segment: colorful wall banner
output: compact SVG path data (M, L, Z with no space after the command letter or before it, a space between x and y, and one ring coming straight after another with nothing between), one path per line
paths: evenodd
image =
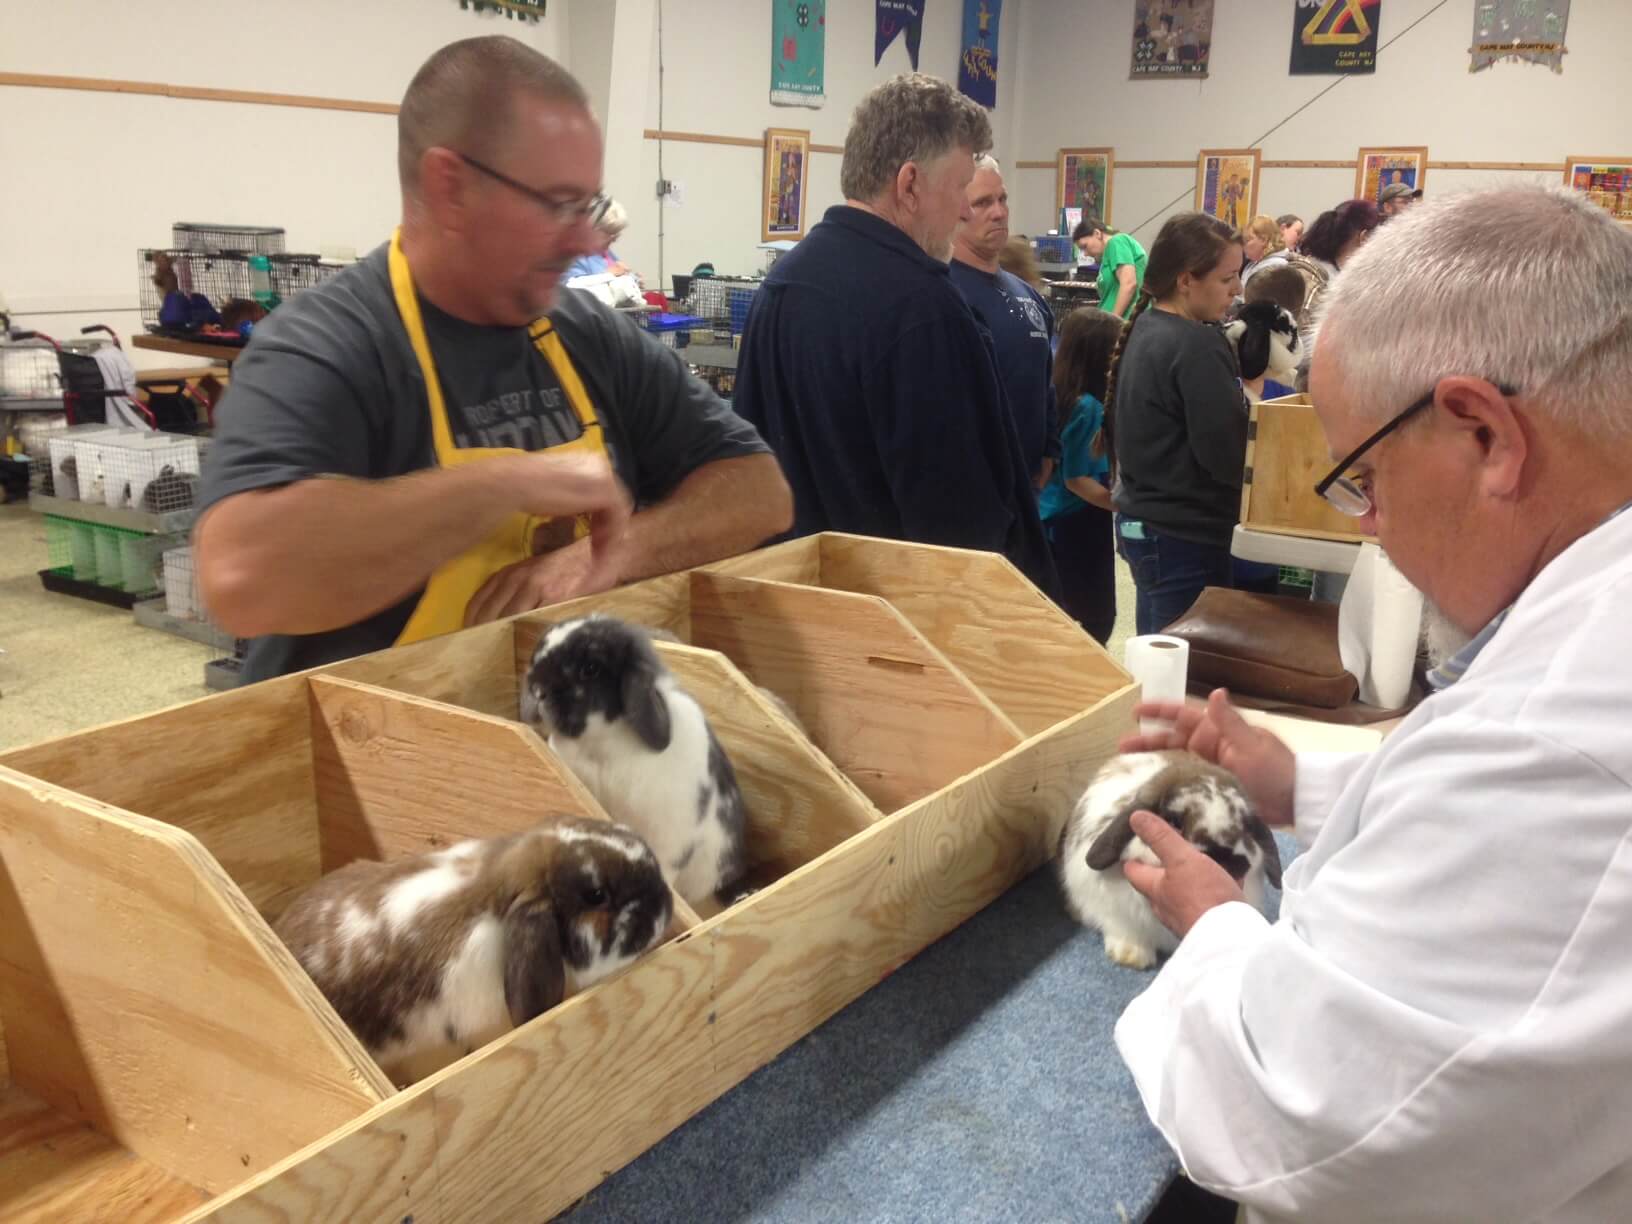
M906 47L912 69L918 70L923 16L926 0L875 0L875 67L879 64L884 53L897 36L904 34Z
M1207 78L1215 0L1134 0L1134 21L1130 78L1166 77Z
M1567 52L1565 42L1570 0L1476 0L1474 8L1474 31L1469 72L1478 72L1503 58L1547 65L1555 73L1562 74L1562 58Z
M825 18L826 0L775 0L772 23L773 46L770 102L775 105L820 108L825 104Z
M1296 0L1293 16L1290 74L1295 75L1341 75L1374 73L1376 64L1381 0Z
M964 0L963 28L959 65L958 89L988 109L995 108L998 64L999 25L1003 0Z

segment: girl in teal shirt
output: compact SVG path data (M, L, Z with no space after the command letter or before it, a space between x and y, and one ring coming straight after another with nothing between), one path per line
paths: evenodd
M1109 366L1122 326L1118 319L1102 310L1089 307L1072 311L1060 326L1058 347L1054 361L1053 385L1061 421L1061 458L1039 496L1039 511L1060 578L1062 607L1098 642L1107 643L1115 623L1115 556L1110 489L1112 478L1103 402Z

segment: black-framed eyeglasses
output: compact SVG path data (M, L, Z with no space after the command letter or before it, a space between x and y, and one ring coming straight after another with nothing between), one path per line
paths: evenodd
M1388 421L1335 466L1329 474L1314 487L1314 492L1343 514L1353 517L1361 517L1373 511L1373 504L1369 491L1357 480L1347 474L1356 462L1385 437L1396 430L1414 415L1433 403L1437 394L1438 382L1435 386ZM1517 396L1517 390L1501 384L1493 384L1504 397Z
M481 173L528 197L538 204L556 224L568 225L585 218L593 225L600 221L610 206L612 200L602 191L587 199L564 201L557 200L502 173L467 154L455 150L456 155L465 163Z

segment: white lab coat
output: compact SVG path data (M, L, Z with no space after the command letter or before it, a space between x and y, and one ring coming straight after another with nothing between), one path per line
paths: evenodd
M1150 1114L1196 1182L1248 1205L1248 1220L1371 1221L1632 1221L1632 572L1632 514L1623 514L1575 543L1534 580L1460 682L1425 702L1373 754L1297 758L1296 831L1312 846L1288 871L1280 919L1273 925L1239 902L1209 911L1118 1023L1115 1037Z

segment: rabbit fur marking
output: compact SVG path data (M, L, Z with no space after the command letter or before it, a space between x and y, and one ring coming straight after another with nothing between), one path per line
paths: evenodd
M1285 310L1269 300L1245 304L1233 321L1225 325L1224 332L1236 350L1240 375L1245 381L1264 377L1289 385L1294 381L1299 358L1299 341L1296 320Z
M663 937L672 915L672 899L654 856L633 832L604 821L562 817L521 834L460 843L441 851L391 862L357 860L321 878L281 915L274 929L389 1077L399 1084L413 1083L629 964Z
M1233 876L1250 904L1262 909L1265 878L1278 889L1281 883L1281 864L1273 835L1257 815L1235 776L1189 752L1176 750L1131 754L1112 759L1098 773L1075 808L1063 831L1058 871L1068 909L1077 920L1103 932L1106 954L1116 963L1139 969L1153 965L1159 953L1171 953L1179 940L1157 920L1148 901L1129 884L1119 866L1129 859L1159 865L1154 853L1132 832L1131 817L1139 809L1155 812Z
M538 643L526 680L522 714L547 734L549 744L615 820L630 826L650 845L674 889L690 903L703 903L712 897L729 902L731 886L745 873L745 808L735 772L701 708L661 662L644 630L604 614L594 614L552 626Z

